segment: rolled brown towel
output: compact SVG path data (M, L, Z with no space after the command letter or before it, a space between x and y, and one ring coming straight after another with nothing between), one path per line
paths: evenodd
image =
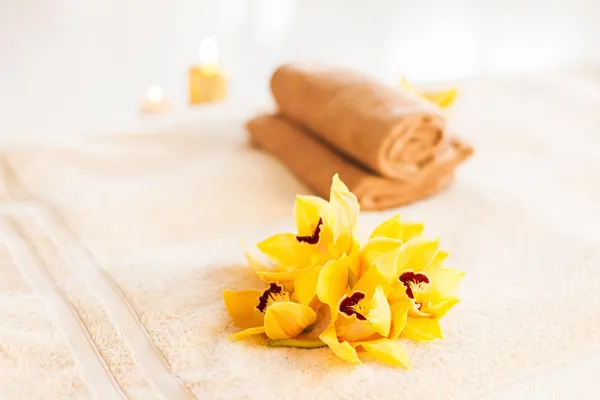
M271 90L281 112L301 125L310 129L321 138L360 164L388 178L409 181L424 172L437 155L445 141L445 121L439 108L412 93L388 87L365 75L349 70L337 68L284 65L276 70L271 80Z
M457 140L451 140L427 166L418 180L398 181L380 177L358 166L314 137L314 133L302 128L285 117L277 115L262 115L251 120L246 124L251 143L258 147L262 148L276 157L285 165L302 181L322 197L328 198L332 176L338 172L340 177L357 197L364 210L380 210L400 206L426 197L436 193L442 189L451 181L454 168L472 154L472 148Z

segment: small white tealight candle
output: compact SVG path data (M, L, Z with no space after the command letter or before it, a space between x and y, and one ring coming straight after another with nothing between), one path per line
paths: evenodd
M163 90L160 86L156 85L152 85L154 86L149 86L146 92L146 95L142 103L142 112L146 114L153 114L166 112L169 108L169 103L165 100Z

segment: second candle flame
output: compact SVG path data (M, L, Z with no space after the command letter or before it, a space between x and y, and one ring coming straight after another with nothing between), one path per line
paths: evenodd
M218 63L219 57L219 49L216 40L213 38L209 37L202 40L199 48L198 53L200 61L203 66L207 66L216 67Z

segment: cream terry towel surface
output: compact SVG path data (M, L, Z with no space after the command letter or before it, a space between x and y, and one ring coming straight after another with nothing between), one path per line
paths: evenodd
M590 149L597 141L590 128L573 130L565 143L563 125L598 123L597 108L578 105L567 109L546 91L526 91L519 81L466 87L453 117L478 152L451 188L437 196L399 210L404 219L426 221L426 235L440 236L442 247L450 252L449 264L466 271L461 304L444 319L445 340L426 344L405 343L415 368L407 372L371 363L356 367L340 361L325 349L271 349L252 341L232 343L227 336L236 331L223 308L222 288L245 288L255 283L242 263L241 237L251 243L277 231L293 229L292 210L295 193L310 193L277 161L247 146L241 122L235 139L215 132L111 136L54 148L26 147L4 151L0 208L37 262L56 293L75 311L81 331L89 332L89 342L119 393L127 398L364 399L415 399L470 398L490 392L554 365L600 348L600 251L599 168ZM48 338L66 356L61 376L48 372L49 385L61 385L52 379L64 378L74 398L97 392L102 399L106 390L73 344L74 351L61 344L72 339L70 335ZM53 356L0 343L0 373L9 369L13 359L39 357L45 362ZM363 213L359 221L362 237L396 211ZM549 121L539 107L561 107L560 121ZM19 398L6 381L0 379L0 398ZM480 105L492 89L496 105ZM7 309L6 297L0 295L0 310ZM512 100L517 94L522 101L518 106Z

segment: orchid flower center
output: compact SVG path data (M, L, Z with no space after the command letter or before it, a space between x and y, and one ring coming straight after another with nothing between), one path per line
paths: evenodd
M266 312L267 307L273 303L279 301L289 301L289 294L283 290L283 286L279 285L275 283L270 283L269 288L266 289L259 298L259 302L256 309L262 313Z
M296 236L296 240L301 243L303 242L306 243L313 245L318 243L320 238L321 226L323 222L321 217L319 220L315 230L312 235L306 236Z
M358 320L366 320L366 317L362 314L366 311L364 305L360 302L366 297L364 293L360 292L356 292L349 296L345 296L340 303L339 307L339 311L349 317L355 315Z
M423 291L430 282L428 276L423 273L416 273L412 271L407 271L402 274L398 277L399 282L405 286L407 295L411 300L415 301L415 291ZM420 304L417 304L417 308L420 308Z

